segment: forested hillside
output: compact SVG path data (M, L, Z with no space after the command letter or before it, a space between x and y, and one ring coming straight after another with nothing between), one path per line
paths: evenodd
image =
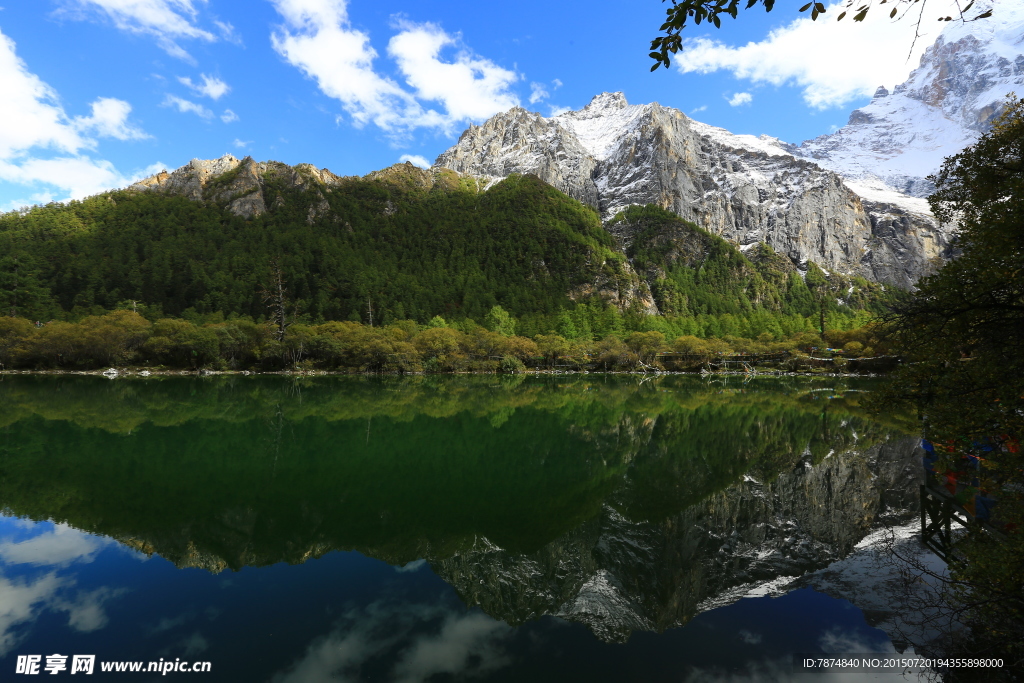
M53 204L0 216L0 309L7 315L40 320L75 320L117 309L134 309L152 321L171 316L206 322L242 317L258 322L270 318L275 305L292 320L310 323L343 320L383 324L409 319L424 324L436 317L481 323L496 304L516 318L517 331L528 336L556 332L568 338L600 338L616 332L656 329L668 335L783 337L802 332L862 325L885 292L864 279L825 274L811 263L804 274L763 245L744 255L731 244L657 207L632 207L604 227L595 212L532 176L511 176L482 192L478 181L447 170L429 172L404 164L361 178L334 178L328 183L280 163L260 164L256 190L237 184L257 166L248 158L233 169L204 181L199 198L163 191L120 190L65 204ZM246 218L230 208L257 190L264 210ZM283 287L273 302L268 293Z
M274 189L275 210L247 221L214 204L161 194L121 191L63 205L55 204L0 218L6 303L30 316L97 307L112 309L124 300L137 300L175 317L192 307L200 314L219 312L259 317L266 312L260 292L271 283L274 264L278 264L298 310L314 319L355 319L366 314L368 298L381 317L427 319L438 314L481 318L496 302L517 313L549 312L570 304L566 294L573 287L621 268L622 257L611 251L611 240L593 212L531 177L512 178L484 194L465 187L436 186L428 190L377 181L353 181L325 195L330 209L310 221L313 193L283 185ZM21 301L11 300L16 268Z

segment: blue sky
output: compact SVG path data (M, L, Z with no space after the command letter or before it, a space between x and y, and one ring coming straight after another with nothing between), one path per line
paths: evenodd
M649 73L648 44L663 19L665 6L656 0L520 0L510 3L451 0L432 3L379 0L0 0L0 185L0 209L88 195L197 158L216 158L226 153L291 163L307 162L342 175L361 175L407 158L433 161L470 124L517 104L547 115L564 108L579 109L597 92L622 90L633 104L655 101L736 133L769 134L795 143L844 125L851 110L866 103L876 85L901 82L938 33L937 22L925 21L926 34L908 61L913 22L890 23L880 14L865 25L821 19L813 24L786 3L768 15L758 8L714 28L687 29L689 50L670 70Z

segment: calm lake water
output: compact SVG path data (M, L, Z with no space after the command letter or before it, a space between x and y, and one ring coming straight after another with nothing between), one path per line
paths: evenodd
M845 556L883 515L897 518L915 505L913 422L896 415L874 420L863 404L872 386L870 380L591 376L575 377L288 378L254 377L107 379L95 377L4 376L0 384L0 680L17 679L18 656L50 656L71 655L96 655L94 680L313 681L668 681L786 677L792 652L892 652L890 639L849 602L799 587L780 597L751 597ZM103 673L102 661L210 661L210 673Z

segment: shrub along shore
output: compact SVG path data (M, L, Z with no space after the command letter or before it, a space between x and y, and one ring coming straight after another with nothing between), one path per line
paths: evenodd
M276 326L243 318L206 323L175 318L148 320L134 311L120 310L71 322L55 321L45 323L14 317L0 317L0 370L83 371L130 367L140 371L322 371L372 373L459 372L514 373L528 370L591 371L687 371L886 372L896 364L877 328L871 325L852 330L831 330L822 335L808 331L781 340L764 333L755 339L737 337L707 338L685 335L669 338L661 331L637 331L600 338L568 338L554 332L527 337L515 335L503 310L492 311L491 330L470 320L449 323L437 316L425 325L407 320L376 327L352 321Z

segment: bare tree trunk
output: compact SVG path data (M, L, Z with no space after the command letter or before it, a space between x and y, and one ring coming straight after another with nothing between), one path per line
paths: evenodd
M288 321L287 310L288 302L287 289L279 263L275 259L271 264L271 284L269 288L264 288L262 292L264 303L268 305L272 313L272 321L276 327L275 338L278 342L283 342L287 329L292 323Z

